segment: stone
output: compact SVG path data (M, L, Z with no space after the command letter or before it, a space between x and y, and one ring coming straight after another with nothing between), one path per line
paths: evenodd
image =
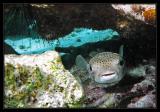
M148 93L148 94L140 98L135 102L129 104L128 107L129 108L156 108L156 96L154 94Z
M61 107L68 107L81 106L81 101L83 98L83 89L81 85L76 79L69 71L65 69L61 61L60 55L55 51L48 51L42 54L30 55L17 55L13 54L7 55L4 56L5 62L5 107L8 108L22 108L26 107L33 108L45 108L50 107L54 108Z

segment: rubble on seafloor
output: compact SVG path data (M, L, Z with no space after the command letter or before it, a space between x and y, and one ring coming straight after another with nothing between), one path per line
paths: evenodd
M131 100L131 103L126 106L129 108L156 108L156 102L155 104L156 100L156 97L154 93L153 92L152 90L151 92L150 92L144 96L137 98L133 98L135 99Z

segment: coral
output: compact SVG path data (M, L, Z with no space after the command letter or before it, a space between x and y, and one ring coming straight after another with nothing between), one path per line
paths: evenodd
M143 14L144 18L146 22L151 23L153 24L156 20L156 10L154 9L150 9L143 12Z
M48 107L68 107L81 106L81 100L83 96L83 89L79 83L76 79L69 71L65 70L61 62L61 59L58 53L54 51L49 51L39 55L5 55L5 106L6 108L10 108L15 107L13 108L30 107L34 108L37 107L43 108Z
M92 29L88 28L75 28L72 32L67 35L64 36L57 39L51 40L49 41L45 40L42 38L37 34L33 36L6 36L5 39L5 43L11 46L17 53L22 54L31 54L42 53L48 50L53 50L57 47L65 48L72 47L76 47L86 45L84 44L94 43L106 40L110 40L114 39L119 38L119 33L111 29L97 30ZM48 35L48 40L50 37L50 35ZM81 40L82 41L77 41L77 40ZM15 38L14 40L11 38Z
M148 5L144 4L121 4L115 5L117 4L112 4L112 7L117 10L118 10L119 14L124 15L126 17L132 18L132 20L136 20L134 19L140 20L148 24L148 23L152 25L155 25L156 15L156 5L154 4L146 4Z
M142 5L133 4L131 7L132 10L136 13L141 13L146 9L141 6Z
M25 49L25 46L24 45L20 45L19 48L21 49Z

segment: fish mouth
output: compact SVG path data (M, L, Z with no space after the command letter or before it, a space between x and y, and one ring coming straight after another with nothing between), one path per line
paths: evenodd
M111 73L107 73L100 75L103 76L110 76L115 74L115 72L109 72Z
M96 76L95 79L96 82L99 83L114 83L118 78L118 74L115 72L108 72L106 73L99 75L101 76Z

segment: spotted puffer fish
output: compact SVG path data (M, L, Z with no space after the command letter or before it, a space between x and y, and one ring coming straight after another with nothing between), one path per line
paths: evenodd
M118 53L108 52L104 52L96 54L93 58L90 59L89 63L80 55L79 54L76 58L76 64L79 68L83 70L87 70L89 74L90 74L92 78L96 83L103 84L113 85L118 83L124 76L124 70L125 62L123 58L123 46L122 44L119 50L119 55Z

